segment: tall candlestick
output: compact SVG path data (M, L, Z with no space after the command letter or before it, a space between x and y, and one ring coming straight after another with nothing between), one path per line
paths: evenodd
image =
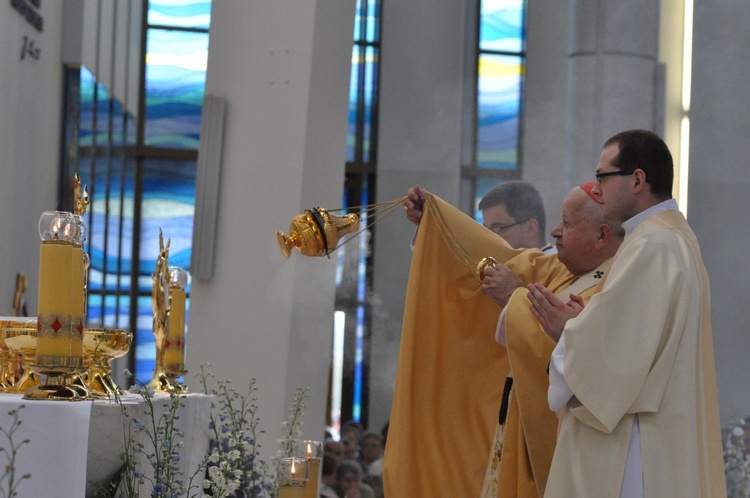
M170 286L170 310L169 327L167 339L165 346L165 364L167 371L174 372L179 372L184 370L184 352L185 354L184 342L186 295L185 290L178 287Z
M39 230L42 241L40 252L38 302L37 366L55 365L72 366L81 366L83 353L82 338L71 333L71 320L73 309L71 292L73 265L72 227L74 222L71 213L49 211L42 214L39 224Z
M169 318L169 328L165 345L165 369L170 374L180 376L186 374L185 363L185 337L186 325L185 321L186 311L186 289L188 281L188 273L180 267L169 267L169 283L170 295Z

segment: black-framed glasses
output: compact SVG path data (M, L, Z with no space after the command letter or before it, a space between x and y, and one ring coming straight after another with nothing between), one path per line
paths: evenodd
M616 171L604 172L595 174L596 182L600 185L604 183L601 179L612 176L627 176L632 174L636 170L614 170Z
M499 235L504 231L510 228L526 223L530 219L524 219L526 220L516 221L516 222L504 225L498 224L494 224L488 228Z

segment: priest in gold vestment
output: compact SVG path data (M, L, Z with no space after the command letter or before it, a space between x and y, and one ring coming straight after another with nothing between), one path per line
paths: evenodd
M594 497L600 498L726 497L710 318L709 285L697 240L671 195L673 174L671 154L662 140L650 131L632 130L615 135L605 143L596 171L597 183L593 193L599 194L605 219L622 222L627 234L598 292L582 310L577 303L560 304L553 294L539 286L529 286L534 313L548 334L557 342L550 367L549 407L561 413L560 430L545 494L545 498Z
M543 497L556 440L558 420L547 404L547 392L549 385L547 369L555 343L545 333L531 312L526 288L520 287L507 302L499 321L496 338L506 349L512 374L506 383L500 417L481 494L482 498L512 497L521 498L538 498ZM562 206L562 220L550 233L557 240L558 258L575 277L573 281L553 291L562 299L568 300L571 295L580 296L586 303L608 269L611 259L622 241L623 232L619 223L604 223L597 197L591 193L594 182L575 187L566 197ZM488 280L498 270L487 269Z
M502 393L497 384L508 375L509 365L504 349L495 343L493 335L501 309L481 292L476 270L478 262L489 256L508 266L525 284L542 280L552 287L567 285L574 277L554 256L545 256L541 250L514 250L494 233L446 202L428 192L414 248L407 291L395 389L383 466L384 491L387 497L479 497L495 429Z

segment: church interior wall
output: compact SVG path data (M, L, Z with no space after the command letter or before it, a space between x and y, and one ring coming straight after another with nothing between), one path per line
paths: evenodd
M273 237L274 230L286 230L293 215L314 205L339 206L343 173L350 48L342 55L331 48L350 44L353 7L344 1L312 3L310 10L286 10L278 3L263 5L216 3L207 91L229 98L214 280L194 283L189 368L211 360L218 377L235 378L240 389L249 377L260 377L265 420L282 420L294 387L311 380L314 397L306 429L322 428L327 376L326 352L330 346L335 260L303 258L296 254L284 262ZM750 6L743 0L695 1L688 217L700 241L712 284L712 310L722 422L750 413L750 371L745 367L750 338L746 331L743 251L747 245L749 169L745 166L750 115L742 104L750 97L745 60L749 41ZM415 2L393 2L384 10L378 181L377 195L380 202L404 195L407 188L417 182L451 202L459 202L465 51L465 10L459 3L445 0L425 11ZM38 32L7 3L0 7L0 172L0 226L7 239L0 249L0 308L9 311L16 271L26 271L30 281L29 310L36 310L35 286L39 241L35 226L42 211L56 208L60 142L62 2L43 2L44 31ZM530 2L526 99L522 149L525 179L537 185L546 201L549 231L559 217L559 205L568 189L564 167L569 128L567 109L569 2ZM383 223L376 239L373 346L374 387L371 391L371 428L377 429L387 420L409 261L413 226L397 213ZM25 37L41 49L38 58L20 56Z

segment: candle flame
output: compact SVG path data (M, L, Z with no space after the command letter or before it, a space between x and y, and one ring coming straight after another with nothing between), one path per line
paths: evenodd
M291 477L294 478L295 472L296 472L294 459L292 459L291 473Z
M312 454L311 447L310 443L309 442L307 445L307 457L310 458L311 458L311 452Z

